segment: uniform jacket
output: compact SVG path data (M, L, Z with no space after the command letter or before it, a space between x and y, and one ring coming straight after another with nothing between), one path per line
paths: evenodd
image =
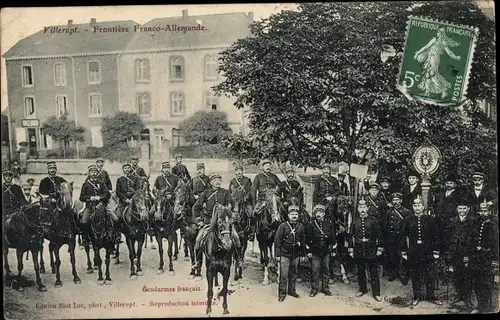
M411 210L410 210L402 206L398 208L393 207L389 209L386 217L386 221L384 225L383 231L386 236L386 241L385 239L386 244L394 244L399 247L401 240L401 236L404 224L405 219L413 214Z
M211 187L210 180L208 176L207 175L203 175L201 176L197 176L192 178L190 184L191 190L193 191L193 195L195 195L200 196L207 188Z
M165 189L168 192L173 192L177 186L179 181L179 177L171 173L167 175L162 174L157 177L154 183L154 188L157 190L161 190Z
M360 259L375 260L377 256L376 255L378 248L383 247L383 240L379 222L374 217L369 215L363 218L358 215L353 223L352 230L354 245L354 259Z
M369 194L365 196L365 200L368 207L368 214L373 216L381 223L381 227L384 220L385 222L387 210L387 204L382 194L381 195L380 191L376 198L372 198Z
M405 219L401 236L401 251L407 252L410 260L414 262L423 261L431 259L434 251L440 251L440 240L438 227L434 218L429 215L422 215L419 217L412 215ZM408 243L407 241L406 237L408 237Z
M483 271L491 271L491 264L492 260L498 261L498 220L491 218L486 218L480 217L474 220L474 224L470 232L470 238L468 254L469 261L469 265L472 270Z
M390 203L392 193L396 192L397 191L395 187L391 184L387 190L385 189L380 189L379 192L385 201L386 203ZM369 179L364 179L363 181L363 185L366 191L370 190L369 189Z
M192 213L194 217L201 217L204 221L204 223L210 223L215 204L219 203L220 204L226 206L229 204L233 205L232 200L229 194L229 191L223 188L219 188L219 190L214 190L211 186L203 192L195 203L192 209ZM205 210L203 210L203 205L206 204Z
M87 206L94 206L101 202L105 204L108 202L111 195L108 190L104 183L98 179L92 180L93 179L88 179L83 183L80 195L79 200L87 204ZM102 198L98 201L89 200L93 196L98 196Z
M101 181L109 191L112 191L112 183L110 178L109 175L106 170L102 169L103 170L98 171L97 175L97 179Z
M303 189L299 182L294 179L290 181L289 180L285 180L279 184L279 192L281 199L289 203L292 196L293 196L297 197L301 204L304 203L304 198Z
M120 202L124 204L126 199L131 199L134 195L136 191L140 189L141 185L140 179L137 175L131 174L128 176L122 176L117 179L116 188L116 194Z
M147 175L145 171L142 167L139 166L135 167L131 166L131 174L140 177L147 177Z
M327 200L325 199L329 196L335 197L340 194L340 185L338 181L335 177L328 177L320 176L314 185L313 200L313 206L320 204L327 205Z
M177 162L172 168L172 173L176 175L181 179L182 179L187 182L191 180L191 177L186 166L182 164L178 164Z
M418 196L422 197L422 191L420 183L417 182L417 183L413 191L412 192L409 184L408 184L403 187L403 198L402 205L407 208L412 208L413 200L417 198Z
M251 204L252 202L251 193L252 183L250 178L244 176L243 175L241 179L236 178L236 177L231 180L229 184L229 192L231 196L235 190L239 188L241 188L247 198L246 204Z
M60 186L63 182L67 182L64 178L57 176L52 177L54 178L48 177L46 177L41 180L39 186L39 193L43 195L50 196L51 198L58 199L59 197L59 193L58 191Z
M262 172L257 174L253 182L251 189L251 196L253 201L261 200L265 200L266 190L266 186L269 188L274 188L279 187L281 182L275 174L271 173L266 173Z
M474 227L476 223L477 218L470 213L463 219L465 220L461 221L458 215L450 219L449 223L446 227L445 232L446 237L443 237L443 241L446 243L445 248L448 252L447 260L456 264L462 264L463 257L467 256L470 245L471 238L470 240L471 231Z
M293 226L288 222L282 222L279 226L276 232L275 239L275 247L276 257L284 256L292 259L305 255L305 242L306 244L305 231L303 226L299 221Z
M8 187L4 182L2 185L2 209L3 215L8 214L6 213L11 213L18 209L22 206L29 204L25 197L22 188L16 184L12 184Z
M461 195L458 189L454 189L447 197L446 194L446 190L442 190L435 195L433 208L435 212L433 212L438 219L445 224L453 217L457 215L457 210L458 203L464 195Z
M323 256L329 253L330 249L336 242L336 236L335 225L330 223L326 220L321 222L315 219L313 219L306 225L305 230L306 243L307 245L306 252L318 256Z
M496 191L492 187L485 185L484 184L481 193L477 197L474 188L474 186L467 188L465 192L465 196L468 197L469 202L473 208L473 212L474 214L478 213L480 204L486 200L486 202L490 202L489 201L493 202L493 203L496 208L497 202L497 198Z

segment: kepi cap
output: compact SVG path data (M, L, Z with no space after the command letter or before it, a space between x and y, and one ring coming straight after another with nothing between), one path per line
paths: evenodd
M164 161L161 163L161 167L164 168L170 168L170 162L168 161Z
M291 172L295 172L293 167L291 166L285 166L285 173Z
M299 207L295 205L291 205L288 207L288 211L289 213L292 212L299 212Z
M133 156L129 159L134 160L138 160L140 159L136 156Z
M97 166L94 164L88 166L88 171L90 172L92 170L97 170Z
M204 163L197 163L196 167L197 171L199 169L205 169L205 167Z
M13 172L10 170L4 170L2 173L3 176L13 176Z
M101 157L100 157L96 159L96 162L104 162L104 159Z
M261 161L260 166L264 166L266 164L272 164L270 160L269 159L265 159Z
M218 179L222 179L222 177L218 174L212 174L209 179L211 180L209 181L212 181Z
M387 176L382 176L378 179L379 183L386 182L391 182L391 179Z
M325 212L326 210L326 206L319 204L318 203L315 207L314 205L313 212L314 213L318 211L320 211Z
M375 183L371 183L369 186L369 189L375 189L380 190L381 188L381 186L377 183L373 182Z
M122 164L122 169L128 166L129 167L131 167L131 164L129 163L126 163Z
M332 170L332 168L330 164L326 163L322 165L321 168L323 169L326 168L330 168L328 169Z
M476 177L480 177L484 179L485 177L485 176L482 172L476 171L477 172L473 172L471 175L472 178Z
M52 168L56 168L57 166L56 167L56 162L54 161L51 161L47 162L47 167L48 169Z
M392 199L397 198L402 199L403 197L402 193L398 192L396 192L392 194L391 197Z
M22 185L22 189L24 190L29 189L30 191L32 187L28 184L27 183L23 183Z
M242 170L244 169L242 163L236 163L234 169L235 170Z
M178 158L182 158L182 154L178 153L179 154L175 154L174 158L177 159Z

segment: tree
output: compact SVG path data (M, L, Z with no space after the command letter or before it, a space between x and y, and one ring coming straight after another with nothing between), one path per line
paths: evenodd
M138 114L121 111L111 116L106 116L103 120L101 131L103 139L103 143L105 147L113 148L116 147L122 147L127 144L127 140L131 138L139 135L141 130L145 127L143 121Z
M223 142L237 157L258 158L269 157L280 162L287 161L305 167L316 167L324 161L341 161L364 164L371 158L380 169L404 173L411 164L411 156L418 145L425 141L435 144L443 153L445 166L459 165L458 172L465 174L477 167L485 169L492 163L496 163L496 153L493 142L497 139L491 123L477 106L479 100L492 100L496 93L495 58L495 25L474 2L389 2L301 4L298 12L283 11L251 26L251 36L237 41L228 49L222 53L220 71L224 73L225 80L214 88L217 94L235 96L237 108L247 107L251 110L248 117L251 133L247 136L237 135ZM401 61L408 15L422 16L444 21L478 27L479 31L467 94L468 101L462 108L430 106L416 101L409 101L397 90L395 81ZM391 51L393 56L381 60L381 53Z
M227 115L225 112L218 111L212 110L214 111L198 111L192 116L181 123L180 128L183 133L186 140L191 143L200 144L211 144L218 143L221 139L229 136L231 132L228 122Z
M58 142L60 151L64 159L66 156L66 148L71 141L76 142L84 142L84 133L85 129L79 125L77 128L75 121L71 120L68 120L67 115L63 115L60 117L52 116L47 119L42 125L42 129L56 141Z

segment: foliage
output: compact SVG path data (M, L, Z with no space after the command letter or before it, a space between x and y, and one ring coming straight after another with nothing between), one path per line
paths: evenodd
M63 115L60 117L52 116L47 119L42 125L42 129L56 141L59 143L59 147L62 152L63 158L66 158L66 145L70 143L71 141L76 142L84 142L84 128L80 126L77 127L75 121L71 120L68 120L67 115Z
M126 142L119 145L116 145L112 147L106 146L102 149L102 157L109 160L113 162L117 161L122 163L124 162L128 162L132 156L140 156L140 148L132 148L128 146Z
M133 136L138 136L141 130L145 127L143 122L139 115L122 111L120 111L111 116L108 116L103 119L101 131L103 139L104 146L109 147L120 146Z
M84 156L85 159L95 159L103 156L103 148L96 147L92 146L90 146L86 148Z
M8 121L9 121L7 116L3 114L1 116L1 141L4 142L4 141L8 143L10 139L9 134Z
M184 134L186 141L199 144L216 143L222 139L230 135L231 131L228 122L227 113L220 111L213 110L211 111L199 111L189 118L183 121L180 126L180 129Z
M228 49L222 53L220 71L224 72L225 80L214 88L219 95L234 96L236 108L249 108L248 119L251 132L248 136L236 135L222 142L236 158L260 159L265 157L306 167L318 167L322 162L344 161L348 163L375 164L380 170L404 174L411 165L411 157L417 146L427 140L435 145L443 152L443 170L457 168L459 174L466 174L475 169L487 170L496 166L495 131L491 122L478 107L478 100L492 101L496 95L495 52L495 25L474 2L388 2L301 4L298 12L284 11L251 25L251 36L237 41ZM396 79L401 61L408 15L415 15L477 27L479 31L467 94L468 99L463 108L428 106L417 101L408 101L396 88ZM382 53L390 53L392 47L392 55L385 60L380 57Z
M179 146L173 149L172 152L173 154L180 153L185 157L188 158L200 159L205 158L228 158L228 150L220 144L202 144L200 145L195 145Z

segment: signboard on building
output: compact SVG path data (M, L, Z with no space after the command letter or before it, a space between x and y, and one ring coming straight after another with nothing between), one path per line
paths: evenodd
M38 127L40 126L40 122L39 119L22 119L21 123L22 125L22 127L29 127L33 128L34 127Z

